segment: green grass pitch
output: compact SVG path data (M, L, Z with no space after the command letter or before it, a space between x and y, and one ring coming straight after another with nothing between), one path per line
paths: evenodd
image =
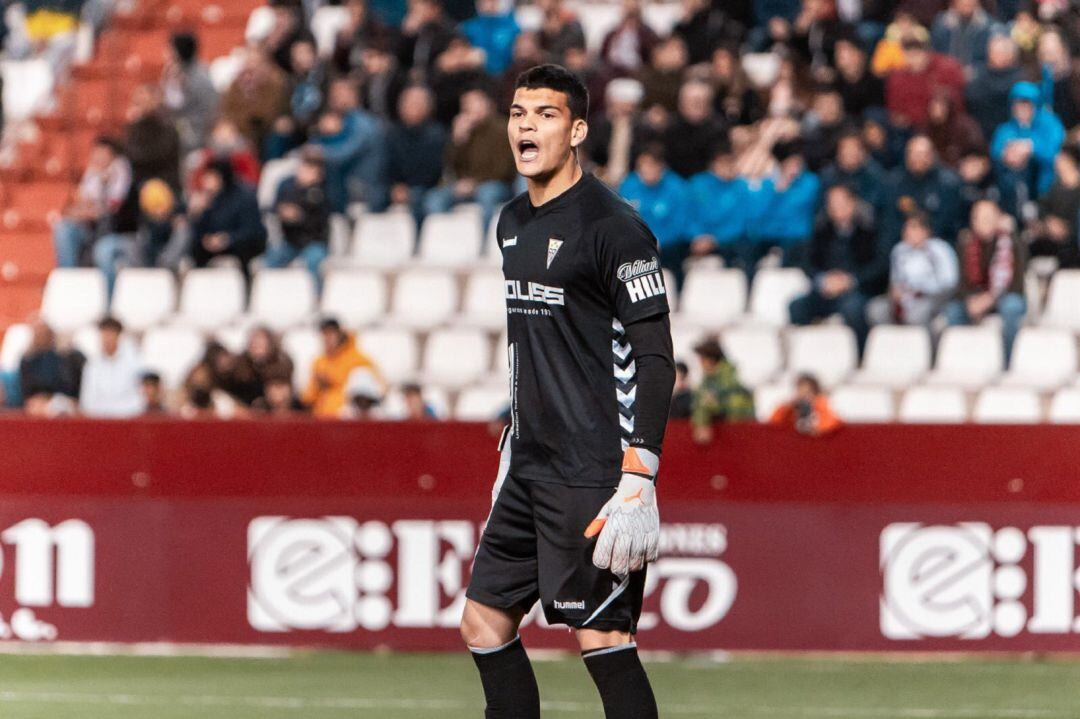
M336 719L348 717L383 719L476 719L482 716L481 694L472 663L465 655L304 653L281 659L240 659L36 656L0 656L0 716L4 719L182 719ZM737 659L723 663L690 659L648 663L664 717L709 717L797 719L1080 719L1080 662L997 659L936 662L824 659ZM536 662L546 717L565 719L603 716L590 681L577 659Z

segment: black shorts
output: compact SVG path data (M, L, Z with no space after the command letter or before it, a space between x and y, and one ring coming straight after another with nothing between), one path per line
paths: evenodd
M527 614L539 598L547 623L607 631L626 631L635 634L642 607L646 570L634 572L622 580L609 571L596 568L591 561L595 540L584 538L585 528L614 493L615 488L577 487L520 479L508 474L494 504L475 557L467 597L481 604L501 609L519 608Z

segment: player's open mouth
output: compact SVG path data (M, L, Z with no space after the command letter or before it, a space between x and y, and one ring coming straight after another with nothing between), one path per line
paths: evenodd
M518 150L521 160L525 162L530 162L538 158L539 153L539 149L535 142L528 140L522 140L518 142Z

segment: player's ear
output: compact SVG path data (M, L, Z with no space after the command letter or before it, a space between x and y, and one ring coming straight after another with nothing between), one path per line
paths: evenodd
M582 118L578 118L573 122L571 134L571 148L578 148L586 139L588 131L588 126L586 121Z

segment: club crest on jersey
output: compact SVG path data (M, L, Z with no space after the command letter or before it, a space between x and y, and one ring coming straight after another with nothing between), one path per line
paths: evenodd
M564 241L553 238L549 238L549 240L546 265L549 270L559 250L563 244Z

